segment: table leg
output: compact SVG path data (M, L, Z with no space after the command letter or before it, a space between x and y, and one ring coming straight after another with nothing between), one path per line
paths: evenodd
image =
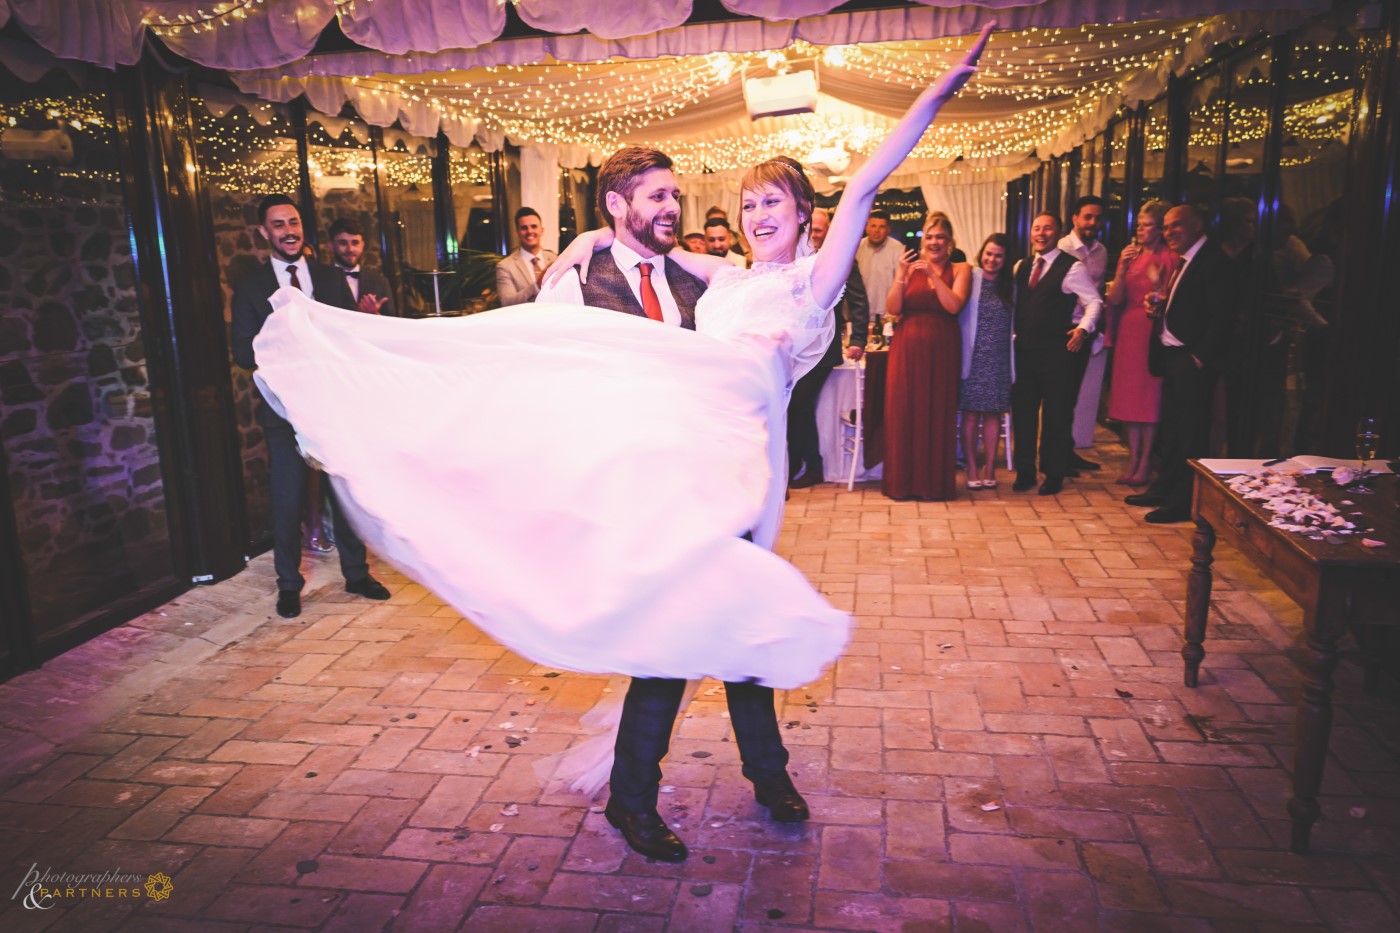
M1196 531L1192 538L1193 548L1188 583L1184 630L1184 643L1181 653L1185 663L1185 686L1195 688L1198 684L1198 671L1205 654L1203 646L1209 609L1212 581L1211 567L1216 536L1213 528L1206 520L1198 518L1196 522Z
M1298 661L1303 683L1303 691L1296 722L1296 740L1293 794L1287 806L1293 822L1291 848L1295 854L1306 854L1309 847L1311 827L1321 813L1317 798L1323 775L1333 717L1332 700L1333 684L1332 675L1339 658L1336 648L1339 632L1321 617L1323 601L1319 596L1318 604L1308 609L1305 618L1306 643L1299 650Z

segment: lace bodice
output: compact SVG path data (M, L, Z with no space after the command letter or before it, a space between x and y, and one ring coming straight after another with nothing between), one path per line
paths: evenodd
M791 345L793 381L811 369L823 356L834 332L833 305L824 308L819 306L812 292L811 276L816 254L800 258L790 264L760 263L750 269L728 268L719 271L696 306L696 331L721 340L733 340L747 334L767 337L786 336Z

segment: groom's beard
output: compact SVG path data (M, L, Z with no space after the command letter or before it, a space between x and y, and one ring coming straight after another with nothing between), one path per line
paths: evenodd
M677 213L660 213L649 218L629 209L625 219L627 230L639 243L658 254L668 253L676 244L675 225L679 218ZM654 225L657 220L671 223L670 233L659 233Z

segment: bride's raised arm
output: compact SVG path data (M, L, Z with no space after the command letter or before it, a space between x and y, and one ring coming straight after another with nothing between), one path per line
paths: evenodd
M945 102L955 96L976 71L976 64L996 24L994 20L984 26L978 38L961 62L940 77L938 81L922 93L887 137L848 182L822 248L814 262L813 275L814 298L824 307L833 303L845 284L872 205L879 186L903 161L917 144Z

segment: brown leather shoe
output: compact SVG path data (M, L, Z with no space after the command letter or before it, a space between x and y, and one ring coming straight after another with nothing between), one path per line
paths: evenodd
M603 811L607 821L621 832L629 847L647 858L668 862L681 862L689 856L687 847L664 822L655 809L639 814L627 813L611 799Z
M790 777L785 773L770 778L758 779L753 782L755 798L758 803L767 808L773 821L788 823L807 821L810 817L810 811L804 799L796 789Z

